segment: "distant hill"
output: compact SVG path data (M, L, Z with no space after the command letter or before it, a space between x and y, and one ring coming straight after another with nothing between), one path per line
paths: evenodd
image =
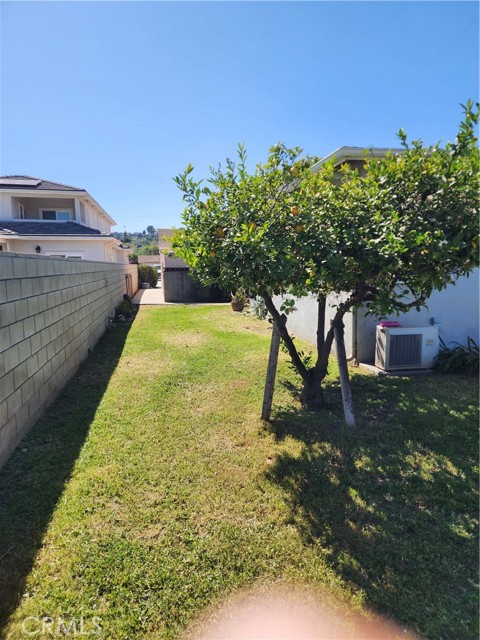
M156 230L153 226L148 226L146 229L140 232L131 232L127 231L123 232L116 232L112 233L113 236L121 241L123 245L131 248L133 253L137 253L141 255L154 255L159 253L158 236Z

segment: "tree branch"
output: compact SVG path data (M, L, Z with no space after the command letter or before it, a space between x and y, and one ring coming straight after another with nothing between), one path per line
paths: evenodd
M316 331L317 341L317 358L319 357L324 345L325 339L325 327L326 305L326 298L323 296L319 296L318 299L317 333Z
M424 304L427 298L426 295L421 294L416 300L409 303L404 303L397 301L392 301L392 306L393 306L401 311L407 311L413 308Z
M343 331L343 316L350 310L352 306L361 302L365 299L366 291L365 283L362 283L356 292L355 291L347 301L339 305L328 332L324 339L321 350L319 351L318 358L315 368L322 379L326 375L328 367L328 362L335 334L335 328L339 329ZM323 311L325 318L325 307ZM318 331L317 333L317 341L318 339ZM326 307L326 300L324 304ZM320 305L319 312L320 314Z
M309 374L297 351L292 338L291 338L279 312L276 308L271 297L268 294L263 293L259 294L263 297L267 309L271 315L279 331L281 337L287 349L293 364L304 381L309 380Z

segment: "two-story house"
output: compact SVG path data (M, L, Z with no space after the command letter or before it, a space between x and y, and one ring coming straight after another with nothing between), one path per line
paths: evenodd
M116 224L110 216L86 190L79 188L28 176L0 176L0 251L5 251L29 254L33 253L77 259L123 263L128 263L128 249L124 249L119 241L110 235L112 226Z

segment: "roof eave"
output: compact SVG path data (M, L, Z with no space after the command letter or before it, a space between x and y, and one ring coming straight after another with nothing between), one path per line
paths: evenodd
M368 148L343 146L338 148L323 158L312 166L312 172L316 172L325 164L333 160L336 166L340 165L350 160L363 160L372 157L384 157L389 152L396 154L404 153L405 150L401 148L382 148L374 147Z
M37 190L33 188L29 189L16 188L12 188L0 186L0 192L11 193L11 194L30 195L34 194L40 197L45 196L47 197L52 195L57 196L61 196L65 197L69 196L76 197L84 197L89 194L84 190L49 190L45 189L41 190Z
M66 238L70 239L93 240L107 240L116 241L116 239L111 236L105 235L89 235L69 234L49 235L29 234L7 233L2 233L0 230L0 237L7 239L22 239L26 238L31 239L33 238L45 240L60 240Z

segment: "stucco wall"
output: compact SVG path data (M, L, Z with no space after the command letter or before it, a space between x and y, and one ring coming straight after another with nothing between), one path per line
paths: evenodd
M104 233L111 233L111 225L105 220L103 216L92 204L88 203L84 203L85 205L86 221L86 225L95 229L97 229Z
M428 301L428 308L419 311L413 310L399 316L390 316L388 320L398 320L404 327L415 327L430 326L432 317L438 319L440 324L438 325L439 335L446 344L454 341L466 345L469 336L479 343L479 300L480 270L476 269L469 277L461 277L455 285L449 285L445 290L434 292ZM361 362L373 362L375 350L375 333L378 320L367 315L360 309L357 320L358 326L358 357Z
M3 245L3 250L17 253L32 254L36 254L36 247L40 245L40 255L73 253L80 255L81 259L97 261L116 262L122 264L128 264L128 251L124 251L118 248L117 242L109 238L101 237L76 237L60 236L56 238L45 239L40 236L33 236L29 239L13 239L6 236L0 240L0 244Z
M115 306L121 301L126 290L126 275L131 275L135 292L138 287L136 266L87 261L75 261L34 255L28 256L9 253L0 254L0 467L4 463L21 439L36 422L73 374L106 329L108 318L114 314Z
M400 321L402 326L409 327L430 326L432 317L439 319L439 335L447 344L453 341L466 344L469 336L479 343L479 300L480 270L476 269L469 277L461 277L455 285L448 286L445 290L433 293L428 302L427 308L420 311L412 310L398 317L393 315L386 319ZM375 351L375 332L378 319L368 315L361 309L356 312L356 320L351 312L344 317L347 357L353 357L355 352L355 340L354 336L356 323L357 344L356 346L357 358L360 362L373 362ZM316 339L317 307L315 298L310 296L296 300L296 311L288 316L287 325L294 334L315 345ZM327 309L326 331L329 326L329 320L335 312L334 305L337 301L330 297ZM281 298L275 298L277 305L281 304Z
M71 237L63 237L56 240L45 240L33 237L29 240L16 240L9 243L16 253L24 253L26 254L35 253L35 246L41 246L41 253L52 252L80 252L85 254L84 259L94 261L111 261L110 254L106 256L106 245L104 240L99 239L93 240Z
M12 199L11 195L0 191L0 219L5 220L12 218Z
M316 344L317 319L318 315L318 304L315 296L305 296L307 297L297 298L295 304L295 311L287 316L287 328L296 336L303 339L312 344ZM347 358L353 357L353 328L352 313L347 313L344 318L345 332L345 342ZM327 331L330 325L330 321L335 315L335 306L339 300L336 296L332 296L327 302L325 330ZM282 297L278 296L273 299L278 309L282 302ZM287 296L291 298L294 296Z

